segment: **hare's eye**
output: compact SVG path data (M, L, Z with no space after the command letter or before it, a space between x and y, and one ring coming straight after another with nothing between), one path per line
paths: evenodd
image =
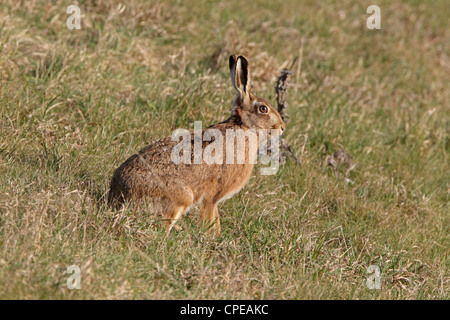
M262 113L268 113L268 107L264 105L260 105L262 106L259 106L259 111Z

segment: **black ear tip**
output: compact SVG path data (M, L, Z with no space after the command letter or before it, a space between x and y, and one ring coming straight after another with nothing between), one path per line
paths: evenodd
M234 54L232 55L230 55L229 60L229 65L231 69L236 63L237 59L236 60L236 55Z
M248 60L245 56L241 55L240 56L239 54L238 59L242 59L240 60L246 65L248 65Z

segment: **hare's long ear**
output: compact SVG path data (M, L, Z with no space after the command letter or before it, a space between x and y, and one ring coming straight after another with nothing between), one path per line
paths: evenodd
M251 84L251 79L249 69L249 64L247 58L241 55L241 56L232 55L229 59L230 70L231 80L234 87L240 96L242 98L250 96Z

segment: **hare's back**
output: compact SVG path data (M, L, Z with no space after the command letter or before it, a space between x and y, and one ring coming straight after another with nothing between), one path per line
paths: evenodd
M153 144L149 145L127 159L118 169L123 174L142 174L150 170L154 174L158 174L162 175L167 174L174 170L170 168L173 166L172 155L172 149L177 143L176 141L172 141L171 138L165 138L157 141Z

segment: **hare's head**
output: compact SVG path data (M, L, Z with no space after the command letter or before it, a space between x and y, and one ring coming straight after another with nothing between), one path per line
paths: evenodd
M237 92L237 95L233 102L232 115L236 115L240 116L242 123L246 126L253 129L278 129L284 132L285 125L278 111L267 101L256 96L251 93L251 78L249 64L247 58L243 56L231 55L229 61L232 84Z

